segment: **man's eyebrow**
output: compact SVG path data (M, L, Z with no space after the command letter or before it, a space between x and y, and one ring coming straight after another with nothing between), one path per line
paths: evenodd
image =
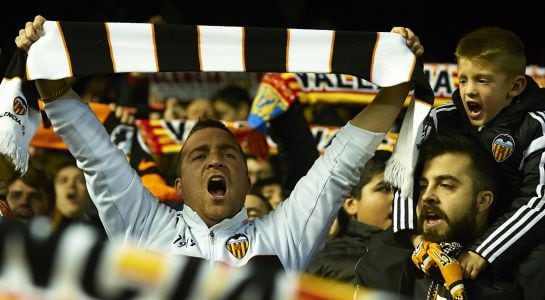
M198 146L192 149L188 152L187 151L187 155L190 155L196 152L201 152L208 151L210 148L208 144L203 144L205 145Z
M449 180L457 182L460 182L460 179L458 177L451 175L446 174L444 175L439 175L434 177L439 181Z
M434 179L437 181L451 180L456 182L460 182L459 178L455 176L446 174L441 175L433 176L433 180ZM423 181L427 182L429 181L428 178L422 175L419 180L422 182Z
M225 143L224 144L220 144L218 148L221 150L233 150L238 152L239 150L240 149L236 146L231 144Z
M194 154L192 153L201 152L206 152L210 151L210 145L208 144L203 144L205 145L198 146L194 148L188 152L187 153L188 156ZM220 151L232 150L233 151L239 152L239 148L235 145L234 145L227 143L223 143L217 146Z

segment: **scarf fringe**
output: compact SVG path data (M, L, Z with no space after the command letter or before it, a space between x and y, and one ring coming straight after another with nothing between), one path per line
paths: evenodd
M396 188L399 189L403 198L407 198L412 196L413 185L412 170L412 166L406 166L403 162L396 159L397 158L392 157L387 161L384 176L384 180L392 185Z
M392 155L386 164L384 175L385 181L389 183L395 188L400 191L400 196L405 199L413 197L413 186L414 180L413 175L419 151L418 146L421 141L423 133L423 121L432 107L425 104L419 103L413 95L402 124L397 142Z
M12 130L14 128L7 128L8 130L0 130L0 136L2 136L2 139L0 139L0 153L5 155L7 158L11 159L11 164L14 165L16 171L22 175L27 172L29 156L28 149L17 145L21 144L18 140L17 134Z

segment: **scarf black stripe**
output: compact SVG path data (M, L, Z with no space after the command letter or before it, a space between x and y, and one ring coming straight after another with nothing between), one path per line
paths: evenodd
M246 67L247 70L254 70L257 72L284 72L286 65L287 31L268 28L247 28L245 31L245 43L244 43Z

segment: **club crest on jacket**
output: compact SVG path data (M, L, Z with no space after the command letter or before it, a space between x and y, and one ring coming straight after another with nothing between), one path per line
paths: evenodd
M246 254L249 247L249 240L245 234L240 233L232 236L227 240L225 245L227 250L236 258L238 259L242 259Z
M511 156L514 151L515 147L515 143L513 138L508 134L500 134L493 139L492 146L492 153L494 157L497 162L501 162L507 159Z

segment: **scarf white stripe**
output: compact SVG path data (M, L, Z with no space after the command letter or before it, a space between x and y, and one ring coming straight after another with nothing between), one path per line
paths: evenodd
M243 50L244 40L244 29L240 27L206 26L198 26L199 38L199 51L201 58L201 69L203 72L210 71L228 71L245 72Z
M292 72L291 70L316 70L314 71L302 71L305 72L312 72L331 73L331 64L334 35L334 31L326 30L320 31L316 30L296 29L288 29L288 58L287 71Z
M389 33L379 33L379 38L373 56L372 69L370 81L378 83L380 82L379 86L389 86L394 85L399 82L405 82L410 80L410 77L406 77L407 75L412 74L415 66L415 60L407 56L400 57L399 41L398 37ZM392 60L392 57L399 57L398 61ZM400 72L392 72L389 70L397 70Z
M135 70L153 70L150 72L158 72L156 50L153 34L153 27L149 24L106 23L106 26L108 34L112 57L115 72L129 72ZM133 44L132 41L139 41L139 47L129 47Z
M28 52L27 63L27 79L32 80L40 78L59 79L73 76L72 68L68 51L66 47L64 39L60 31L60 28L57 22L45 22L44 27L44 35L35 43L32 46Z

